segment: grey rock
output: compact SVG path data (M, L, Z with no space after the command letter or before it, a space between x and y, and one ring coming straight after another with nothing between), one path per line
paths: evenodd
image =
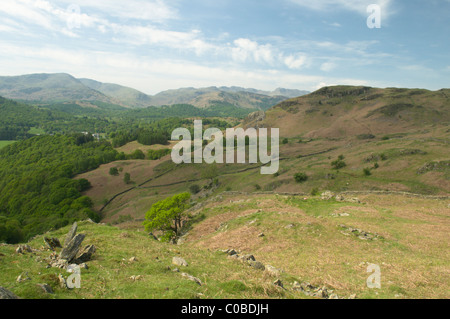
M64 243L64 248L67 247L70 242L74 237L77 231L77 226L78 228L77 222L74 222L71 228L67 234Z
M75 258L75 263L80 264L91 260L93 255L96 251L96 247L93 245L87 245L84 249L79 251L77 254Z
M19 299L19 297L15 295L15 294L3 287L0 287L0 299Z
M174 264L178 266L186 266L184 267L188 266L188 264L183 258L179 257L173 257L172 262L172 264Z
M29 245L25 244L26 245L19 245L17 249L16 248L16 253L23 254L27 252L30 253L34 252L33 251L31 247Z
M274 282L273 283L274 285L279 287L284 288L282 281L279 279Z
M71 262L76 256L79 250L81 244L85 237L85 235L83 234L78 234L73 237L63 249L61 252L60 257L61 259L65 259L69 262Z
M56 268L65 269L67 268L69 264L67 260L63 259L59 259L55 261L56 262L51 263L51 267Z
M270 265L266 265L266 270L270 275L275 276L281 276L279 275L283 272L282 271Z
M202 283L201 280L193 276L186 273L182 273L181 275L189 280L193 281L200 285L201 287Z
M265 267L261 262L257 261L249 260L248 263L251 267L256 269L264 271L265 269Z
M254 256L250 254L245 254L247 255L240 256L237 258L243 262L253 261L257 261L256 260Z
M47 247L54 251L57 248L62 248L60 241L56 238L52 237L53 238L44 237L44 241Z

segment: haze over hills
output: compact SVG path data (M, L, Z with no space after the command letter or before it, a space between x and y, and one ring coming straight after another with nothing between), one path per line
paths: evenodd
M0 77L0 95L7 98L39 104L68 103L73 103L83 106L97 107L99 102L130 108L139 108L151 106L157 106L179 104L190 104L202 108L208 107L215 104L222 104L233 105L240 108L259 109L265 110L288 98L308 93L306 91L294 90L279 88L271 92L248 88L234 87L184 88L164 91L152 96L131 88L111 83L104 83L89 79L78 79L68 74L36 74L17 76Z

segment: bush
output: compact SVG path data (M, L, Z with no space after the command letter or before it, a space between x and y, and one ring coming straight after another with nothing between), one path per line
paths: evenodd
M346 167L346 163L345 162L340 160L335 160L337 161L333 161L331 164L334 170L335 169L340 169Z
M171 153L171 150L169 149L162 149L158 150L149 150L147 154L147 158L150 160L158 160L163 157Z
M282 144L288 144L288 140L289 139L285 138L282 140Z
M308 180L308 176L304 173L298 173L294 175L294 178L297 183L301 183L306 181Z
M131 154L126 157L129 159L145 159L145 154L141 151L143 150L138 149L136 150Z
M119 171L118 171L117 167L112 167L111 169L110 167L109 174L113 176L117 176L119 175Z
M364 167L363 172L365 176L369 176L372 175L370 168L365 168Z
M124 181L127 185L128 184L131 182L131 178L130 173L125 173L124 176Z
M261 186L259 184L255 184L255 186L254 184L255 190L261 190Z
M190 186L189 189L191 193L192 194L196 194L200 192L201 188L198 184L194 184Z
M320 192L318 188L313 188L311 191L311 196L316 196L320 195Z

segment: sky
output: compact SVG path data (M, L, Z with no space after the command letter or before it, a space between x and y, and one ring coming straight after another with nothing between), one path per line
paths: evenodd
M267 90L273 90L278 87L313 91L327 85L364 85L376 87L403 87L436 90L450 87L450 0L147 0L2 0L0 6L0 76L39 73L68 73L76 77L129 86L148 94L184 87L237 86ZM374 3L380 11L367 7ZM377 21L379 28L373 26Z

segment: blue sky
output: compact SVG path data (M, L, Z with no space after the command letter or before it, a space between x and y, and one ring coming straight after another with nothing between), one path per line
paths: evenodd
M182 87L239 86L270 90L280 87L296 89L315 90L323 86L338 84L422 88L434 90L450 86L450 0L204 0L106 0L2 0L0 7L0 75L16 75L34 73L69 73L76 76L129 86L150 94ZM368 29L367 19L371 13L366 11L369 4L378 4L381 9L381 28Z

